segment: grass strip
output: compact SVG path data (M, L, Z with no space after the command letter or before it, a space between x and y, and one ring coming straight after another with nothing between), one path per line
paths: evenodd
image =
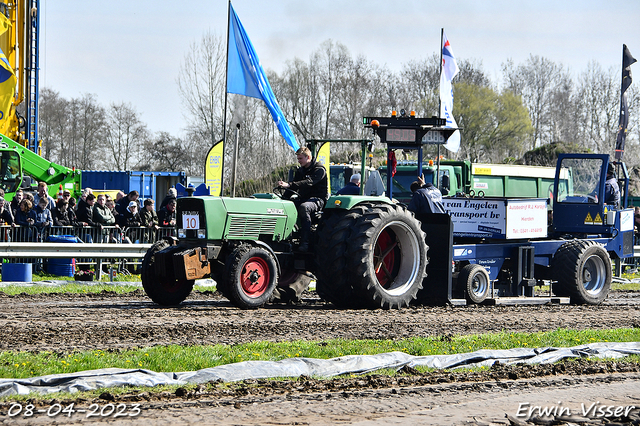
M25 378L44 375L68 373L105 368L141 368L161 372L191 371L248 360L266 360L273 361L295 357L302 357L326 359L347 355L362 355L398 351L417 356L462 353L483 349L506 349L522 347L568 347L597 342L623 342L640 341L640 328L624 328L608 330L573 330L561 329L550 332L524 333L511 333L503 332L490 334L407 339L398 341L386 340L348 340L275 342L255 342L238 345L180 346L174 345L150 347L127 350L96 350L76 352L60 352L44 351L40 352L8 351L0 353L0 378Z

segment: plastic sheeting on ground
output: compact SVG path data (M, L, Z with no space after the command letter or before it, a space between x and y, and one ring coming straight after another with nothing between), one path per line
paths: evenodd
M24 379L0 379L0 397L19 394L38 393L45 394L63 391L72 392L92 390L103 388L126 386L148 386L196 384L219 380L230 382L248 379L261 379L283 377L298 377L302 375L317 377L330 377L345 374L360 374L382 369L399 369L405 366L413 367L424 366L438 369L480 366L489 366L498 361L502 364L541 364L552 363L565 358L587 357L604 358L619 358L634 354L640 355L640 342L606 342L578 346L567 348L520 348L504 350L479 350L474 352L448 355L414 356L399 352L393 352L374 355L353 355L330 359L292 358L276 361L248 361L223 365L191 372L161 373L140 369L120 369L112 368L65 374L50 375Z
M102 285L125 286L131 286L142 287L142 283L138 281L81 281L59 280L42 280L44 281L30 282L0 282L0 288L8 286L26 287L39 286L57 287L70 284L91 286ZM199 279L201 280L196 280L194 285L204 287L212 287L216 285L215 281L211 279Z

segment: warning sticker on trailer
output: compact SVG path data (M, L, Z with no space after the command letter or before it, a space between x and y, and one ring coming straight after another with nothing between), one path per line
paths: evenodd
M587 213L587 215L584 221L584 224L587 225L592 225L593 223L593 219L590 213Z
M595 218L593 222L595 223L593 224L602 225L603 223L603 221L601 216L600 213L598 213Z

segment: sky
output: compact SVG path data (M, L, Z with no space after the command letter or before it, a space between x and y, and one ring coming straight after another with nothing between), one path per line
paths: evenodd
M493 81L498 81L502 63L511 58L518 65L533 55L542 56L571 70L575 77L586 69L590 61L597 61L605 70L621 68L623 42L627 45L633 55L640 60L640 0L493 1L471 0L428 1L358 0L234 0L233 6L257 52L263 68L281 72L288 61L297 57L306 61L328 38L345 45L353 57L363 54L370 60L397 72L405 62L427 58L439 50L441 28L444 28L456 58L480 62ZM114 0L107 2L75 0L41 1L40 64L40 86L52 89L67 99L93 93L101 105L128 103L134 107L152 132L165 131L181 137L186 122L177 84L181 66L191 46L209 32L226 37L228 0L192 0L185 2L162 0ZM640 65L635 64L631 70L640 76Z

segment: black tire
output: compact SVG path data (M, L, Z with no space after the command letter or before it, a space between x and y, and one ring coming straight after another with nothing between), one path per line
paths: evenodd
M141 276L143 288L148 296L156 303L165 306L173 306L178 305L186 299L193 289L194 280L178 279L174 279L174 274L157 274L155 268L155 257L157 253L171 246L166 240L162 240L155 243L147 252L143 258Z
M318 238L318 243L316 247L316 291L320 298L340 308L354 308L362 306L362 301L355 296L353 284L350 275L348 261L348 242L351 238L353 227L357 220L367 209L362 206L357 206L349 211L334 211L321 222L317 232Z
M236 306L243 309L254 309L262 306L269 301L278 281L278 268L275 260L271 253L263 248L245 245L235 249L227 259L225 270L225 281L224 285L226 296Z
M612 280L611 260L606 250L599 244L593 241L583 240L574 240L564 244L556 251L552 263L552 269L557 283L554 289L554 293L559 296L569 296L573 304L591 304L596 305L602 303L609 293Z
M485 268L477 264L468 264L461 269L458 278L458 284L460 287L464 286L466 299L472 303L479 304L485 301L489 295L491 286L489 276Z
M361 299L371 308L391 309L407 306L416 299L418 291L422 288L422 282L426 274L428 248L425 242L425 235L418 220L406 209L398 205L379 204L371 206L364 214L356 219L348 245L348 264L349 278Z

